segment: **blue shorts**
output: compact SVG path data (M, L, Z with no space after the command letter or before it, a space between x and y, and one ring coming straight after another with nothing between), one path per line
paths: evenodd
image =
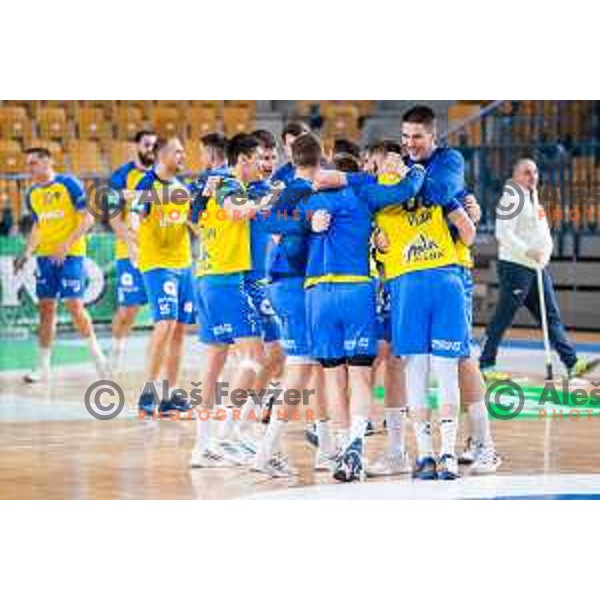
M181 323L192 324L196 322L196 315L192 273L191 268L177 269L168 269L158 268L143 272L143 278L144 284L152 311L153 321L157 322L163 320L175 320Z
M252 280L244 277L244 289L255 311L256 315L255 319L257 323L264 342L267 343L276 341L281 338L281 326L280 321L271 303L268 284L263 280Z
M306 293L307 317L311 351L311 356L316 359L339 359L357 356L377 356L376 323L376 299L375 288L372 281L356 283L320 283L308 289Z
M306 293L304 287L304 278L298 277L291 277L278 280L270 284L269 289L273 307L281 323L281 343L287 357L306 359L310 358L310 350L306 314Z
M413 272L402 275L390 281L390 286L394 319L392 327L392 345L395 356L403 356L419 354L431 354L444 357L459 358L463 356L469 344L469 329L466 317L464 288L457 267L451 266Z
M260 336L260 331L257 321L256 313L249 300L244 290L244 279L242 274L233 274L229 275L208 275L196 278L196 286L198 306L199 335L200 341L206 344L232 344L239 339Z
M459 269L459 274L462 283L465 302L465 309L469 332L469 343L464 353L460 358L469 358L471 355L471 338L473 319L473 303L474 283L471 269L460 266Z
M384 341L390 343L392 335L391 314L391 299L388 281L376 280L377 306L377 340Z
M116 260L117 292L117 301L118 305L124 307L145 305L148 301L141 272L134 266L128 258Z
M54 299L59 298L70 299L74 298L79 299L83 298L86 285L86 274L84 266L84 257L80 256L67 256L62 264L57 263L47 256L37 257L36 284L36 294L38 298L47 299Z

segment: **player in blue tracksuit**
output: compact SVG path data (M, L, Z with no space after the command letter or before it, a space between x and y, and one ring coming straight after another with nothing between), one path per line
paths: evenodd
M291 147L296 138L305 133L307 133L309 130L305 123L299 122L289 122L284 128L282 132L281 139L283 143L285 156L288 160L276 169L271 178L271 183L282 183L286 185L294 179L295 175L295 168L292 162L292 158Z

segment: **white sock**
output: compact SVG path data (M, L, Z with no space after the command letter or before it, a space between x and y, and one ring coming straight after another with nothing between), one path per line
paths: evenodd
M279 418L275 412L271 417L270 421L263 439L260 451L261 455L265 458L268 459L274 455L278 451L281 438L287 423L284 419Z
M251 428L256 421L254 418L250 419L247 417L253 412L257 419L261 414L260 407L256 404L253 398L249 394L247 400L240 410L240 416L239 427L240 433L248 433Z
M440 424L440 433L441 439L440 456L447 455L455 456L456 452L456 446L458 423L457 418L448 418L446 417L441 419Z
M229 407L225 408L226 413L225 418L219 421L217 432L217 436L219 440L223 440L231 436L234 428L233 412L233 408Z
M364 435L365 435L368 423L368 419L362 415L352 415L352 425L350 435L350 443L358 438L364 441Z
M349 444L350 438L350 432L348 428L345 427L337 429L335 436L337 449L341 451L345 450Z
M316 422L316 433L318 440L319 449L327 455L331 456L335 454L335 444L330 429L328 420L320 420Z
M405 408L386 408L384 411L388 436L388 440L389 450L394 453L399 453L404 451L405 447L405 429L406 415L407 413Z
M125 338L123 337L119 338L113 337L112 340L112 354L117 356L122 354L124 350L125 346Z
M205 451L208 445L210 438L211 430L211 426L212 414L211 417L207 419L203 420L199 418L196 419L197 429L196 450L201 453Z
M474 443L479 446L489 447L493 447L493 441L491 435L489 417L484 401L480 401L470 405L468 410L471 435Z
M38 362L40 371L50 370L51 352L51 348L44 348L40 347L39 350Z
M417 444L418 454L420 461L424 458L433 456L432 431L432 426L430 421L415 421L414 426L416 440Z
M104 355L98 343L96 336L93 334L86 339L91 354L94 360L104 360Z

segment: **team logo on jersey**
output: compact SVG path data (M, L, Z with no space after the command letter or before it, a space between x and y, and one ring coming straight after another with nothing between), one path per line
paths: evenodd
M165 281L163 285L163 291L168 295L172 296L176 296L177 290L175 282L171 281Z
M129 287L133 286L133 277L131 273L123 273L120 280L121 281L121 285L125 287Z
M269 300L267 299L263 299L260 304L260 308L259 309L261 314L267 316L274 316L275 312Z
M190 301L184 303L183 311L186 313L192 313L193 309L193 303Z
M408 264L412 263L437 260L443 257L444 253L437 242L420 233L406 246L404 253L404 261Z

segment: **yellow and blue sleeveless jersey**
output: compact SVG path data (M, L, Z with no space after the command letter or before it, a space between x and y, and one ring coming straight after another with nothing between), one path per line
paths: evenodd
M303 209L313 213L318 210L325 210L332 215L331 225L326 232L310 235L306 287L325 282L351 283L371 280L370 241L372 230L372 220L374 213L388 206L405 203L415 196L423 184L425 173L423 169L412 169L405 179L395 185L366 185L358 189L349 186L339 189L314 193L307 202L303 203Z
M137 201L137 206L141 213L141 220L139 230L139 270L145 272L154 269L181 269L191 266L191 248L188 224L191 200L189 190L178 177L168 181L161 180L154 170L149 170L136 186L136 190L141 192Z
M471 248L465 245L460 238L458 232L454 226L450 225L450 230L455 243L456 251L458 260L458 264L462 267L469 269L473 269L474 262ZM465 188L456 198L462 203L468 194L470 192Z
M236 196L242 201L247 201L247 195L241 184L234 178L228 175L220 184L214 196L207 199L201 196L201 192L195 197L192 209L192 222L197 225L200 241L200 252L196 268L196 276L200 277L208 275L222 275L246 272L252 268L251 251L250 226L248 220L228 215L223 207L225 200L231 196Z
M116 190L135 190L140 181L145 177L147 170L141 169L136 165L134 160L123 165L113 172L109 180L110 187ZM116 260L129 258L127 246L123 239L115 238L115 256ZM123 221L128 224L131 206L131 202L124 199L120 216ZM129 226L130 235L135 235L135 231Z
M28 189L26 197L27 205L38 227L39 237L39 243L35 253L39 256L49 256L55 253L58 246L66 241L81 222L82 216L81 212L85 209L85 192L80 181L70 175L63 174L55 176L48 184L35 184ZM86 252L86 241L84 235L68 249L68 256L84 256Z

